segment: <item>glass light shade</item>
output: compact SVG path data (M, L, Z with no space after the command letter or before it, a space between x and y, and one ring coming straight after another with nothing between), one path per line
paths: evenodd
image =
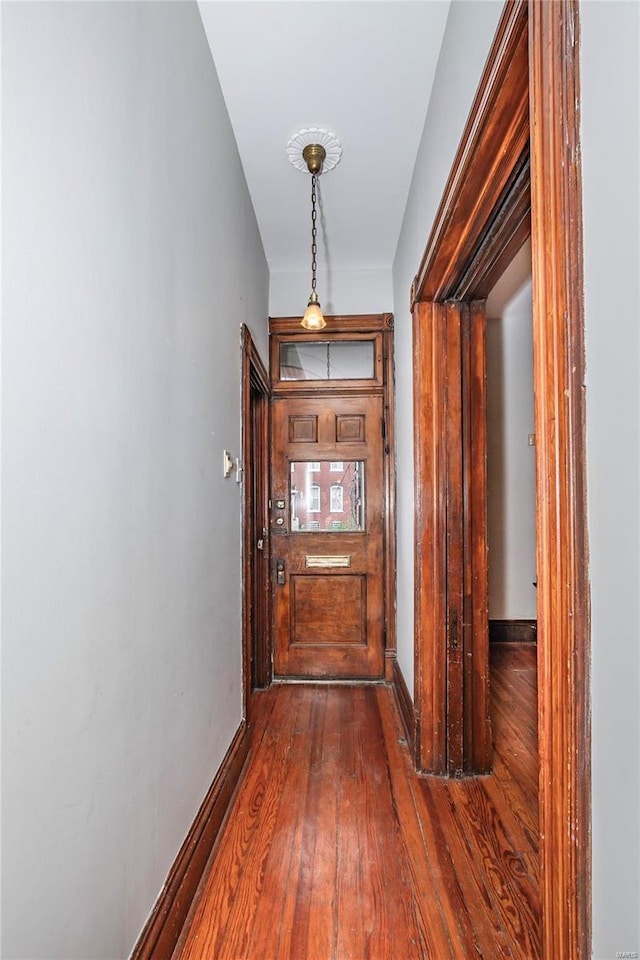
M317 295L312 294L303 318L301 324L306 330L322 330L326 325Z

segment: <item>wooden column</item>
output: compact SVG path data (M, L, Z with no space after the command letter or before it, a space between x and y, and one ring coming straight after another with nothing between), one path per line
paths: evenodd
M453 776L487 772L491 764L491 733L488 702L488 621L487 598L485 321L483 304L450 303L419 303L414 308L415 467L417 544L415 574L416 600L416 660L417 764L422 771Z
M547 960L579 960L590 955L590 777L588 681L589 651L589 599L586 538L585 429L581 176L579 146L578 4L564 0L551 3L529 2L531 123L535 422L536 426L538 564L538 653L539 715L541 869L543 957Z
M446 654L447 648L446 617L446 555L442 547L446 539L445 486L446 469L443 443L444 415L443 365L441 359L445 354L445 308L439 303L421 302L413 306L414 380L414 458L416 547L415 552L415 657L416 766L423 771L444 774L447 768Z

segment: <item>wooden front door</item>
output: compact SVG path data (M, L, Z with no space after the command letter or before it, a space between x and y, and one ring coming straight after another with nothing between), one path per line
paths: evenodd
M380 678L384 675L384 527L383 396L332 395L274 399L271 519L275 625L274 670L275 676L343 679Z

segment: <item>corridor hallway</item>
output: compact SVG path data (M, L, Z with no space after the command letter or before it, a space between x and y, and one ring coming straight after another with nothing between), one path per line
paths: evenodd
M227 824L220 837L175 952L174 960L467 960L472 958L534 960L539 957L536 689L536 646L525 644L493 645L491 681L495 750L493 775L461 781L417 777L412 768L392 690L382 685L278 684L259 694L251 756Z

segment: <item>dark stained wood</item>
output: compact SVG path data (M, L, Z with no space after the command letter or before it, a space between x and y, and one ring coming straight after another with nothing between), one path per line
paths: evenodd
M421 771L458 776L489 771L491 763L491 734L488 693L488 574L486 483L486 400L484 304L451 301L444 305L416 305L414 313L415 373L415 428L416 530L422 530L416 556L416 646L419 650L416 703L420 711L416 719L422 751L416 758ZM429 662L423 666L421 660L425 649L429 649Z
M478 300L486 298L531 233L531 209L529 144L517 165L507 186L504 199L500 200L484 233L477 245L467 269L463 272L450 296L462 300Z
M310 574L301 567L301 553L291 565L288 558L273 555L273 561L285 560L284 589L275 585L274 644L277 675L334 678L385 678L391 682L396 655L395 592L396 571L393 316L389 314L326 317L328 327L318 334L302 330L299 318L270 318L270 356L274 417L288 419L288 434L276 422L272 446L274 478L272 500L285 499L289 513L288 493L289 477L283 474L287 462L298 460L366 460L365 492L368 518L366 536L335 535L330 548L327 534L289 537L289 547L306 547L306 553L351 554L352 560L360 548L367 550L367 564L325 574L331 578L332 601L322 604L319 591L313 591L315 610L305 603L310 627L327 626L327 617L342 622L343 634L350 623L351 631L339 648L337 633L332 647L326 630L323 645L317 647L318 661L314 666L308 641L300 634L300 643L293 641L283 661L277 649L287 630L290 642L294 636L296 591L290 581L290 573L299 579ZM374 341L374 377L368 380L312 381L280 381L280 345L361 339ZM366 629L360 651L354 650L355 629L352 612L347 618L348 598L359 594L354 576L364 576L367 581L360 610ZM283 538L272 522L272 549L283 547ZM369 576L380 577L380 588L369 589ZM376 642L369 644L369 633Z
M268 526L270 409L269 399L270 393L269 378L247 326L243 325L241 330L242 350L242 457L244 470L243 505L243 688L245 716L250 718L252 690L267 686L271 678L271 603Z
M465 546L464 529L465 522L464 501L465 492L464 475L464 439L463 408L462 327L468 315L467 305L451 302L445 306L446 340L445 353L441 360L445 368L445 415L443 444L446 460L446 540L442 542L446 553L446 590L447 658L446 662L447 680L446 728L447 750L447 771L450 776L460 776L464 773L465 719L464 678L465 669L464 550Z
M389 686L276 685L257 694L258 714L253 734L252 757L225 830L220 838L173 960L394 960L462 960L473 957L538 960L540 953L536 792L528 786L537 779L535 649L507 645L493 649L496 762L492 776L458 781L416 775L402 736L402 724Z
M159 897L131 955L131 960L169 960L178 940L216 840L220 832L242 773L249 751L248 728L243 720L172 866Z
M397 655L397 639L395 610L397 557L396 518L395 391L395 374L393 328L393 315L383 314L385 329L383 335L383 372L384 434L383 441L384 463L384 514L385 532L384 543L385 613L385 680L392 683Z
M464 758L466 771L474 773L488 772L491 768L492 750L489 692L488 575L487 492L486 322L484 301L470 303L463 328L463 401L465 408L463 419L464 446L463 450L464 522L464 653L465 743Z
M589 656L590 634L585 461L585 388L581 164L580 160L579 3L564 0L548 4L530 3L532 138L533 329L537 491L538 638L540 697L540 789L542 848L541 872L544 910L543 953L548 960L577 960L591 953L590 766Z
M324 394L327 388L326 380L280 380L280 343L292 344L319 341L374 341L374 378L340 381L341 393L366 393L372 391L379 391L384 387L388 393L393 385L393 378L389 377L388 360L393 357L393 314L388 314L368 315L325 316L326 328L318 332L307 332L301 326L299 317L269 319L270 342L270 370L273 394L312 396L317 393ZM331 386L336 387L335 381Z
M269 317L269 332L273 335L291 335L300 334L308 339L317 340L335 334L369 333L382 332L393 328L393 315L388 313L380 314L344 315L325 315L326 327L318 333L314 332L310 333L304 331L301 327L302 316L290 317Z
M516 165L524 153L529 136L528 54L527 31L528 21L526 0L507 3L473 104L413 286L413 301L442 301L452 297L474 256L490 223L499 207Z
M393 673L392 684L395 696L397 707L403 724L410 753L415 756L416 721L412 698L410 693L404 676L397 660L395 660L393 666Z
M383 678L385 669L384 646L385 601L384 596L384 510L383 395L341 396L337 392L323 397L276 397L273 404L272 502L283 500L286 508L271 512L272 564L283 564L283 583L274 583L274 672L276 676L342 679ZM359 461L364 462L365 526L364 531L291 531L290 464L294 462ZM317 424L316 439L292 442L289 427L290 419L313 415ZM347 556L349 566L326 569L308 567L307 556ZM361 426L346 433L349 439L342 439L340 420L349 420Z
M415 661L414 703L415 715L415 759L418 770L444 774L447 768L446 666L447 662L446 601L447 570L445 545L446 541L446 459L443 439L445 426L445 381L442 359L446 354L446 319L444 305L428 302L414 304L413 315L414 454L415 524L414 576L415 587L414 641Z

